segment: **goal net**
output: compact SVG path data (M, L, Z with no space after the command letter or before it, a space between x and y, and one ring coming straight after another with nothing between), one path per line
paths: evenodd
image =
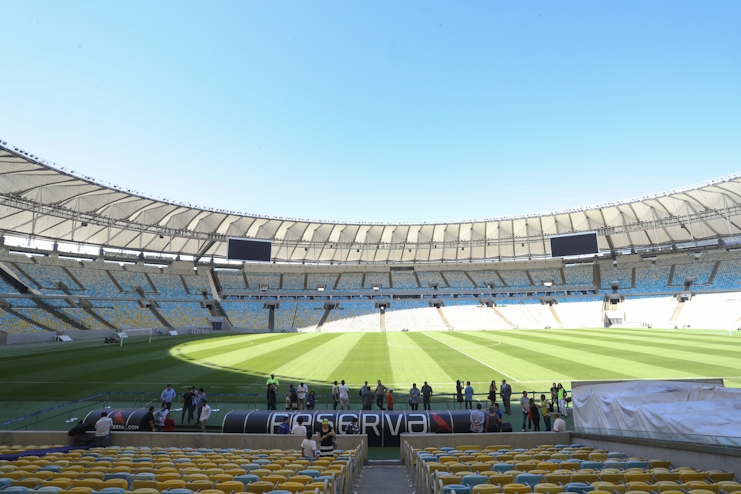
M137 341L142 341L146 338L150 344L151 343L153 331L152 328L140 328L138 329L127 329L121 330L118 334L120 341L120 346L123 346L125 340L129 340L131 338Z

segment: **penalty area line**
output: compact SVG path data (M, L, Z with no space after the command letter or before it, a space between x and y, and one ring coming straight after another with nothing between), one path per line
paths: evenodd
M428 334L422 333L429 338L450 348L457 352L462 354L473 360L474 360L481 364L514 381L519 383L520 381L512 376L503 372L500 370L491 366L480 360L454 347L449 344L432 337Z

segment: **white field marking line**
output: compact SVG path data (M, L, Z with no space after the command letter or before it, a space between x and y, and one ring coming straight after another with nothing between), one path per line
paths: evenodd
M496 343L490 345L488 344L478 345L462 346L457 348L467 349L480 348L482 347L491 348L501 345L501 341L496 341ZM399 348L414 349L418 349L419 347L415 345L410 345L392 344L392 342L387 342L388 346Z
M429 335L430 334L422 333L426 336L464 355L471 359L476 361L485 366L495 371L500 374L505 376L509 378L515 382L521 382L510 375L503 372L468 354L452 346Z

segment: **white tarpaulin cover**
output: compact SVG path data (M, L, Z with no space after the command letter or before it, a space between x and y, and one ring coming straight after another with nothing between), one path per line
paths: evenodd
M630 381L623 382L581 385L572 390L575 427L578 431L612 433L642 431L659 435L694 435L724 437L720 442L729 443L741 443L741 389L729 388L718 385L694 382L654 381Z

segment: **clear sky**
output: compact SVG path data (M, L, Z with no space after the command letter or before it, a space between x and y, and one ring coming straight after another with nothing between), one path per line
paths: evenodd
M0 138L76 171L146 193L206 206L260 214L319 219L378 221L437 221L539 212L617 200L693 184L741 170L741 1L441 2L362 2L14 1L0 0Z

